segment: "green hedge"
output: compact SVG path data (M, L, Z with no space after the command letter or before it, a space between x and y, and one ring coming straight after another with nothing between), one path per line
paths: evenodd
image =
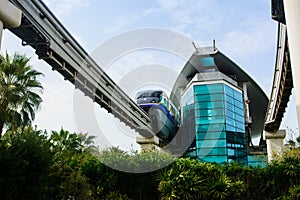
M105 199L190 199L276 199L280 200L299 199L300 183L300 149L293 149L289 151L282 157L263 168L259 167L247 167L234 163L222 165L211 163L206 163L186 158L175 159L171 156L153 151L139 153L122 151L117 148L112 148L95 155L95 149L88 145L92 141L86 142L88 138L62 130L51 134L29 128L5 134L0 141L0 196L4 199ZM132 169L140 173L132 173L116 170L124 167ZM157 171L150 171L154 168L159 168L169 163L173 163ZM141 172L147 170L151 170L145 174ZM108 167L112 165L115 169Z

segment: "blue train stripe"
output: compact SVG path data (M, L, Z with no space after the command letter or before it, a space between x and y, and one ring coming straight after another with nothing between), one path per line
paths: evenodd
M157 108L163 111L163 112L172 122L174 124L177 126L179 123L170 113L168 109L162 104L154 103L147 103L145 104L137 104L140 106L149 107L147 108L153 107Z

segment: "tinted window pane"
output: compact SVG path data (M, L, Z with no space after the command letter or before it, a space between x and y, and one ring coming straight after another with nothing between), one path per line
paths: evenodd
M215 57L206 57L204 58L200 58L200 62L202 67L206 67L213 66L215 65L214 58Z
M231 131L234 132L235 131L235 127L231 125L227 124L226 125L226 129L227 131Z
M234 106L234 105L226 102L226 109L227 109L233 112L235 111Z
M244 123L245 119L244 121L244 116L240 116L239 114L235 114L235 119L240 122L243 123Z
M224 102L220 101L216 101L218 102L204 102L196 103L196 109L207 109L205 108L209 109L222 108L224 108Z
M240 114L238 115L244 116L244 110L236 107L235 109L235 113Z
M213 117L204 117L196 118L196 123L199 124L204 124L219 123L225 123L225 118L222 116L217 116Z
M226 134L223 130L222 132L216 132L200 133L202 132L196 133L196 138L197 140L212 139L226 139Z
M225 101L229 103L234 104L234 99L231 97L227 95L225 95Z
M239 101L242 102L242 96L241 92L234 90L234 98Z
M228 124L232 126L235 126L235 120L231 118L227 117L226 118L226 126Z
M234 96L234 93L232 88L226 85L224 85L225 94L226 94L232 97Z
M209 156L201 157L200 155L199 159L206 162L213 162L220 163L227 162L227 156Z
M226 147L226 140L198 140L197 142L196 140L197 148L217 147Z
M200 124L202 125L197 125L196 127L196 131L198 132L207 133L205 132L216 131L221 131L225 129L225 124Z
M195 101L199 102L214 101L223 101L224 99L224 98L223 94L208 94L204 95L199 95L195 96Z
M234 118L235 116L234 112L231 111L226 109L226 117Z
M198 117L209 116L213 116L224 115L224 110L222 109L204 109L202 110L196 110L196 116Z
M197 155L203 156L212 155L218 156L219 155L223 156L225 155L226 157L227 153L227 148L200 148L202 149L197 149Z
M194 86L195 94L210 94L219 93L223 93L223 89L222 84L212 84L210 85L200 85Z
M241 109L245 108L243 106L243 103L237 100L234 100L234 105L239 108Z

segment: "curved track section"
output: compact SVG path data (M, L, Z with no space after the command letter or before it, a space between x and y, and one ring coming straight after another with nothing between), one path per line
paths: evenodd
M154 135L150 123L151 119L124 91L119 88L78 43L57 19L51 11L46 6L41 0L8 0L23 12L21 26L10 30L21 39L23 45L28 45L35 49L39 58L45 60L52 68L60 73L64 78L72 83L78 88L102 107L126 124L128 126L142 134L150 134Z
M278 23L278 35L277 48L277 52L273 82L272 90L265 121L265 130L268 131L273 131L271 132L277 131L280 127L280 125L290 98L293 86L292 75L289 50L287 34L286 25L282 24L283 23Z

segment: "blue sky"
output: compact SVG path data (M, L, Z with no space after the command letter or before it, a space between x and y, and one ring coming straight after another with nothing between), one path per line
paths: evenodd
M230 58L248 73L262 88L269 97L273 78L277 37L277 23L271 19L270 0L228 0L224 1L218 0L150 0L146 1L134 0L127 1L115 0L108 1L100 0L46 0L44 1L58 18L89 54L110 38L131 30L152 27L172 30L191 38L199 47L211 46L214 39L219 50ZM80 96L77 91L56 72L53 72L45 62L38 60L31 48L21 46L21 41L7 30L4 31L1 52L6 50L10 53L18 52L32 57L31 62L33 66L44 73L45 77L41 79L45 89L43 96L44 102L35 122L40 129L55 130L62 128L73 131L82 132L87 131L96 136L97 129L88 129L88 122L85 128L77 128L74 119L74 110L73 106L74 96ZM166 52L148 49L150 50L138 51L122 56L107 68L107 72L118 84L127 71L133 70L129 67L155 63L170 67L178 72L186 61ZM97 105L93 105L94 113L97 119L99 127L111 144L125 149L136 148L135 139L135 134L126 129L126 131L119 131L119 124L109 115L103 109L99 109ZM287 126L296 131L297 127L294 100L292 96L282 124L283 128ZM90 102L83 97L78 97L84 102ZM102 145L100 136L98 145ZM97 59L101 60L101 54Z

